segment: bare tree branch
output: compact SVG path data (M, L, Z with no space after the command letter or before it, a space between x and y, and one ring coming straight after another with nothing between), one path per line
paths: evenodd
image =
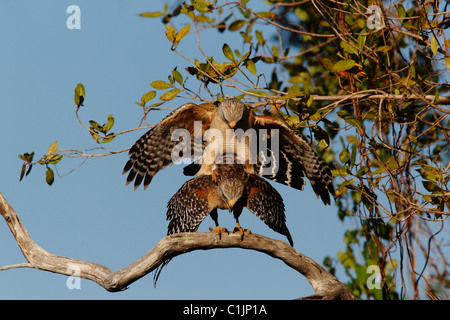
M0 192L0 212L8 225L22 252L27 262L0 268L0 271L20 267L36 268L42 270L72 276L73 270L77 270L81 278L92 280L107 290L113 292L122 290L131 284L154 270L167 259L196 250L205 250L219 248L238 248L255 250L264 253L281 260L307 278L316 294L302 299L355 299L346 287L317 263L310 258L300 253L283 241L272 239L256 234L247 234L242 240L240 234L231 233L220 238L214 233L180 233L165 237L158 242L155 247L142 257L126 267L115 272L102 265L91 262L55 255L46 251L34 242L11 206Z

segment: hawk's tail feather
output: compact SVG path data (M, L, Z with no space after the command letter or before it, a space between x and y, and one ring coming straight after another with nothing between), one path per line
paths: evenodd
M172 259L166 259L168 260L164 260L154 271L153 282L155 288L158 280L162 270L171 260Z
M286 233L284 234L287 238L290 245L293 247L294 243L293 244L293 240L288 229L286 227Z
M184 223L183 221L173 216L174 213L172 211L170 207L169 210L167 214L168 219L171 219L170 223L169 223L167 235L170 235L183 232L195 232L198 228L198 224L200 223L188 224ZM173 259L171 258L163 261L154 271L153 282L155 288L156 284L160 276L162 269ZM194 226L192 227L186 227L188 226ZM169 217L173 217L174 218L169 218Z

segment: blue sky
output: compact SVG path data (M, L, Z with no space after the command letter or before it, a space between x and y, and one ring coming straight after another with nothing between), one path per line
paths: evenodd
M102 158L92 158L72 173L64 175L81 163L83 159L64 159L57 167L59 175L52 186L45 184L45 168L35 165L30 175L19 182L21 162L17 155L34 151L38 157L46 153L49 145L57 139L60 149L88 150L98 146L75 118L74 89L77 83L82 82L86 89L85 107L78 113L85 124L91 119L103 124L110 113L115 117L114 132L135 128L141 119L141 111L135 102L152 87L148 85L155 80L165 80L176 65L185 77L187 62L171 51L164 34L165 28L159 19L145 19L138 16L140 12L161 10L165 1L2 1L0 5L0 30L2 41L0 88L2 100L0 111L0 146L1 150L0 191L15 210L36 243L51 253L102 264L115 271L128 265L148 252L167 232L166 203L188 178L182 175L182 166L172 166L158 173L147 190L126 187L122 169L127 160L127 153ZM139 280L121 293L109 293L95 283L81 279L81 289L69 290L66 285L67 277L34 269L15 269L0 272L0 299L290 299L311 294L313 290L305 279L283 263L261 253L238 249L218 249L189 253L175 258L162 272L157 287L153 287L151 274ZM321 263L326 255L335 257L338 250L344 250L343 235L345 227L338 219L334 205L325 207L315 196L309 184L303 193L274 183L285 200L287 221L296 249ZM26 262L4 220L0 224L0 266ZM208 31L202 34L202 47L208 55L222 57L221 49L224 42L238 45L239 38ZM262 235L284 240L283 236L272 231L245 209L240 219L242 226ZM139 130L118 137L106 146L112 150L120 150L131 146L146 130ZM77 4L81 10L81 30L70 30L66 28L67 6ZM188 35L178 48L187 56L201 58L197 48L188 39L196 35ZM225 211L220 211L219 218L220 224L232 230L235 220ZM150 124L155 124L170 111L153 111L147 119ZM177 107L189 100L177 98L164 106ZM202 224L199 231L207 231L214 222L208 217Z

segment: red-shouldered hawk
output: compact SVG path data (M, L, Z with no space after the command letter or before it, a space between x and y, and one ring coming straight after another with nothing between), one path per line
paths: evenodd
M243 235L245 230L239 225L239 218L245 206L268 226L275 231L286 236L290 244L294 245L286 224L285 211L283 200L279 193L268 182L257 175L246 172L243 165L237 164L221 164L216 166L213 173L217 173L216 179L211 175L201 175L187 181L168 202L167 220L169 220L168 235L183 232L195 232L203 220L209 215L214 220L216 228L211 230L219 233L227 231L219 226L217 209L222 209L232 211L236 222L235 231L239 231Z
M213 172L217 174L215 179L212 175L201 175L185 182L168 202L167 220L170 220L167 235L183 232L196 232L204 219L210 215L216 225L215 229L210 227L211 231L218 233L220 238L222 232L228 232L226 228L220 227L218 221L218 209L228 210L233 213L236 223L235 232L240 232L243 238L245 233L251 230L241 228L239 218L245 206L268 226L275 231L286 236L291 246L293 246L293 241L286 224L285 209L282 197L267 181L255 174L249 174L241 164L223 164L214 166ZM172 260L167 258L155 271L154 280L155 285L163 268Z
M191 103L185 104L171 113L153 128L136 141L129 152L130 157L124 168L123 173L129 172L127 179L127 185L133 181L136 189L143 180L145 189L157 172L172 163L172 152L178 141L172 141L172 133L177 129L186 129L191 136L192 142L200 137L194 135L194 121L201 121L201 132L196 133L202 135L209 129L214 129L225 136L228 129L241 129L245 131L253 129L264 137L267 146L266 153L257 152L257 161L249 167L248 158L244 159L246 172L255 173L267 178L303 191L304 183L303 177L308 178L315 193L326 204L330 204L330 193L334 198L334 188L332 184L332 176L329 168L308 143L282 120L278 118L265 116L259 116L249 109L238 99L226 99L216 109L213 104L202 104L198 105ZM186 167L184 171L186 175L196 175L211 174L211 158L207 161L202 161L201 165L194 163ZM202 156L207 158L219 156L220 154L211 154L205 152ZM256 139L259 151L261 141ZM203 144L203 149L207 148L208 144ZM266 161L268 157L270 161L270 167ZM193 157L193 149L191 154L186 156Z
M144 189L148 186L156 173L172 163L172 151L179 142L172 139L172 134L178 129L186 129L190 135L191 143L193 145L196 139L200 139L200 143L204 150L207 145L203 140L206 131L210 129L218 130L224 136L226 136L226 130L234 128L238 122L241 129L246 130L250 127L245 123L244 119L248 119L249 110L242 105L233 103L231 100L225 100L216 108L214 104L206 103L198 105L191 103L183 105L172 112L135 142L128 153L130 157L123 170L123 175L129 171L127 178L127 185L134 181L134 186L135 190L144 180ZM208 167L208 169L200 169L201 174L211 174L210 167L213 161L202 161L202 167ZM195 132L195 121L202 123L199 132ZM183 156L194 157L194 148L192 148L190 154Z

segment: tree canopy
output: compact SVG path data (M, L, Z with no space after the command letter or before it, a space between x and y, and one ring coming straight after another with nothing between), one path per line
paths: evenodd
M449 173L450 127L448 86L450 65L449 13L447 1L328 1L318 0L284 1L267 0L264 4L253 1L218 1L190 0L180 3L164 5L160 10L141 13L141 17L161 19L169 50L185 59L189 66L183 70L176 65L168 76L158 75L135 104L143 110L140 127L147 126L146 117L152 110L165 108L167 102L179 97L193 101L220 101L227 97L238 97L253 107L254 112L280 117L306 137L332 169L337 194L336 213L342 221L352 220L354 227L346 231L342 238L347 248L322 262L330 272L342 267L349 279L346 284L356 298L373 299L423 298L449 298L448 227L445 223L450 211ZM20 178L28 175L34 166L41 165L46 171L47 184L54 182L53 166L69 157L86 157L99 156L75 150L60 149L55 141L49 147L47 153L36 160L34 152L19 155L23 162ZM139 128L113 133L114 115L105 115L105 121L92 121L85 125L78 117L78 110L87 106L84 85L76 86L74 101L78 119L98 144L110 143L118 136ZM200 50L197 57L184 56L181 44L186 41ZM217 31L217 43L202 43L202 31ZM371 268L380 281L368 286L367 271ZM207 52L210 46L221 47L223 55L213 57ZM233 43L222 42L222 35L233 38ZM102 156L109 156L129 149L106 152Z

